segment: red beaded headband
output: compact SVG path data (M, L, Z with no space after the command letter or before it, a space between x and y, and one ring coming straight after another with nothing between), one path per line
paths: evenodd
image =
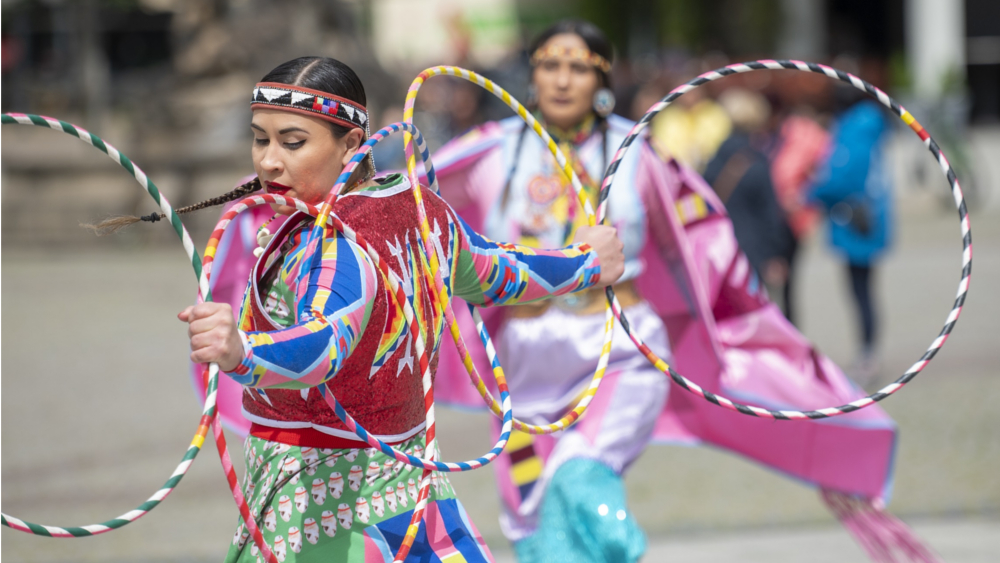
M346 127L368 130L368 116L365 107L347 99L316 90L279 83L258 83L254 88L251 103L251 109L270 107L321 118Z

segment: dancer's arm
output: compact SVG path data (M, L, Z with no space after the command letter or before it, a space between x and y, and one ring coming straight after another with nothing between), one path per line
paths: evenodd
M333 378L354 349L368 322L377 285L377 272L364 250L333 231L326 240L322 258L309 270L302 268L297 296L297 323L281 330L249 332L237 331L228 304L205 303L187 309L178 317L190 323L192 361L205 363L214 361L235 380L245 386L265 388L305 388L319 385Z
M507 305L520 304L584 289L597 285L608 285L617 280L623 269L622 245L610 227L599 227L580 230L575 244L562 249L544 250L503 243L496 243L475 232L461 218L455 217L457 252L454 279L454 294L476 305Z

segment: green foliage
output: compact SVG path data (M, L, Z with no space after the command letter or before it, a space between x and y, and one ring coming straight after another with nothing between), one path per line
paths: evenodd
M913 77L910 71L905 54L902 50L897 50L890 55L888 62L888 70L889 92L895 96L908 95L912 93L913 83Z
M706 25L703 7L706 3L698 0L659 0L659 8L657 16L658 30L661 46L699 50L703 44L706 33Z

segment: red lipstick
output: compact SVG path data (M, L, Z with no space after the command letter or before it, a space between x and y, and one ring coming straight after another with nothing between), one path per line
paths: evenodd
M276 182L265 182L266 189L268 193L279 195L283 195L292 188Z

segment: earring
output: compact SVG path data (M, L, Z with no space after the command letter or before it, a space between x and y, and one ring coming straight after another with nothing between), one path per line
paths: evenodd
M593 103L594 110L600 117L605 118L609 116L614 109L616 101L615 97L612 91L607 88L601 88L594 94Z
M365 178L365 181L369 179L373 178L377 175L377 171L375 163L374 154L374 147L372 147L372 150L369 150L367 157L371 168L370 175ZM365 127L366 141L371 138L371 135L369 125L369 120L365 118Z
M537 105L538 100L537 87L533 84L529 84L527 90L526 105L531 106Z

